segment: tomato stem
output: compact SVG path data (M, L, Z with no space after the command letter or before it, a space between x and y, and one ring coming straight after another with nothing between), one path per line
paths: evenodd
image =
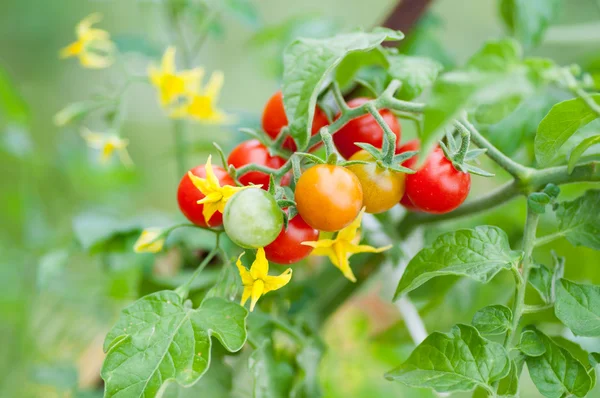
M396 136L388 125L375 106L373 102L369 102L367 106L368 111L373 117L376 121L384 133L383 141L382 145L383 161L386 165L391 165L395 154L396 142L397 137Z

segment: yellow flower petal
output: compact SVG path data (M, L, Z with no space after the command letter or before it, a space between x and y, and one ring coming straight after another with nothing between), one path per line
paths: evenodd
M163 74L175 74L175 60L176 50L174 46L169 46L166 50L162 58L161 63L161 70Z
M292 269L288 267L288 269L278 276L271 276L267 275L264 280L265 281L264 292L265 294L271 291L277 290L289 283L291 279L292 275Z
M339 242L334 245L334 250L337 264L335 264L342 272L346 278L353 282L356 282L356 278L353 273L352 269L350 267L348 259L349 258L349 254L347 250L347 246L343 242Z
M248 287L244 287L244 288L242 296L240 303L240 305L244 306L247 301L250 297L252 293L252 285Z
M220 188L220 184L218 179L215 174L212 165L212 155L209 155L206 164L205 163L206 179L212 189L216 189Z
M219 211L219 202L212 202L208 203L205 203L203 209L203 215L206 223L209 224L209 221L214 214Z
M140 236L134 245L134 251L138 253L148 252L149 253L156 253L161 251L164 247L165 239L160 237L162 230L161 228L148 228L143 230Z
M240 276L242 280L242 284L245 286L250 286L253 284L254 280L251 275L249 271L244 267L241 261L242 256L246 253L244 252L239 255L239 256L236 262L236 265L240 274Z
M380 253L389 249L393 247L390 245L383 247L377 248L367 245L353 245L348 248L349 253L355 254L360 253Z
M264 293L264 282L259 279L254 282L252 289L251 295L251 299L252 298L250 307L250 311L252 312L258 300Z
M216 71L212 73L212 74L206 87L203 91L206 96L212 100L212 102L216 102L220 93L224 80L224 75L222 71Z
M361 224L362 218L364 214L366 208L364 206L358 215L352 223L343 229L338 232L337 239L342 240L348 241L352 241L356 236Z
M61 50L59 54L60 58L66 58L80 54L83 50L83 43L82 43L78 41L69 45Z
M77 24L75 34L76 32L77 37L81 37L86 35L90 29L92 25L93 25L101 21L103 17L101 13L92 13L85 18Z
M264 248L259 248L257 251L255 260L252 265L250 269L251 276L255 279L264 279L268 274L269 269L268 264L265 253Z

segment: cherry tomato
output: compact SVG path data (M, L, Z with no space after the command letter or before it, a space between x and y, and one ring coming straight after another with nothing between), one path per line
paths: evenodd
M426 160L424 166L415 173L407 175L406 182L406 193L414 206L423 211L439 214L450 212L462 204L469 194L471 179L470 174L459 171L455 169L450 160L446 158L441 148L436 147Z
M228 158L227 163L237 168L248 164L253 163L273 168L279 168L285 163L284 159L278 156L271 156L267 148L257 140L253 139L248 141L243 142L233 149ZM237 179L244 185L250 185L251 183L257 185L262 185L262 189L268 190L270 177L267 173L253 171L244 174Z
M268 260L276 263L288 265L299 261L305 258L312 252L313 248L300 244L306 241L314 241L318 240L319 234L318 230L314 229L304 221L300 215L297 215L289 221L287 229L283 228L276 239L271 243L264 247L265 253Z
M397 147L395 151L396 154L399 154L410 151L418 151L420 148L420 141L417 139L413 139L403 144L397 143ZM413 204L405 191L399 203L408 210L415 211L419 211ZM417 160L416 156L408 159L402 163L402 166L409 168L413 168Z
M355 153L349 160L358 160L369 161L369 164L358 164L347 166L358 178L361 184L363 195L363 204L366 208L366 212L375 214L387 211L398 203L404 194L405 188L405 174L389 170L378 166L375 162L373 158L368 152L362 150Z
M262 117L262 125L263 129L272 139L276 138L283 127L288 125L288 120L284 109L282 91L277 91L268 101L264 109ZM328 125L328 120L326 115L318 105L315 109L311 133L313 135L317 134L322 127ZM294 152L297 150L297 146L291 137L287 137L284 141L282 147Z
M255 188L250 188L239 191L232 196L226 204L223 219L224 229L230 239L238 245L244 248L257 248L266 246L275 240L279 234L283 225L283 215L273 196L267 192L263 190Z
M202 213L204 206L203 204L197 204L197 201L206 197L198 188L196 188L186 173L181 180L178 188L177 195L178 204L181 211L188 220L194 224L204 227L208 226L213 227L223 224L221 212L217 212L209 219L209 223L207 224ZM235 182L223 168L213 165L213 171L218 179L221 186L227 185L236 186ZM206 172L203 164L194 168L190 169L191 173L201 178L206 178Z
M307 223L314 228L324 231L337 231L349 225L356 217L362 208L363 194L360 182L356 176L349 170L340 166L320 164L310 168L301 175L296 184L295 198L298 212Z
M382 147L384 132L372 115L369 114L353 119L349 122L333 135L335 145L339 152L345 159L348 159L355 153L362 149L354 144L358 142L368 143L378 148ZM397 138L396 141L399 142L401 135L401 128L399 122L392 112L386 109L378 111ZM369 101L368 98L359 97L348 101L349 108L355 108ZM336 118L340 117L339 113Z

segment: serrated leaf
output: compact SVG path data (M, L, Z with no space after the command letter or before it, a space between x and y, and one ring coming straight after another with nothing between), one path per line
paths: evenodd
M565 349L559 346L547 336L533 327L531 331L535 332L545 348L544 354L536 357L527 356L526 361L531 378L540 393L547 398L560 398L565 396L574 395L578 397L583 397L588 393L592 386L592 378L587 372L584 366L577 360Z
M509 30L526 48L530 48L540 43L545 32L550 23L558 14L562 0L500 0L500 9L503 20Z
M559 226L559 230L566 238L569 242L575 246L582 245L596 250L600 250L600 190L588 190L585 194L572 201L565 201L560 203L556 211Z
M473 229L464 229L444 234L437 238L432 245L421 250L409 263L397 288L395 298L418 287L433 277L444 275L450 275L465 276L486 283L503 269L509 269L520 259L521 254L510 249L508 238L505 232L496 226L479 226Z
M594 337L600 335L600 286L573 283L565 279L561 279L557 284L556 289L555 315L576 335Z
M245 319L248 313L243 307L220 298L210 298L204 301L199 308L193 309L184 304L180 296L172 291L161 291L141 298L123 311L117 323L108 334L104 343L104 349L107 354L102 368L101 375L105 382L105 397L138 397L155 396L167 381L172 380L183 386L192 385L205 373L210 364L211 346L211 336L215 336L228 351L233 352L240 350L246 341Z
M406 362L399 367L386 374L387 379L397 381L411 387L428 388L441 392L470 391L479 386L491 392L491 386L494 382L507 376L510 370L510 360L508 354L502 345L483 338L473 326L458 324L452 328L449 334L437 332L431 334L414 350Z
M571 173L577 164L578 160L579 160L586 150L593 146L593 145L600 144L600 135L596 135L598 136L589 137L581 141L571 152L569 156L568 165L568 172Z
M503 305L491 305L483 308L475 313L473 318L472 323L483 335L495 335L502 334L512 328L512 313L510 309Z
M444 66L429 58L398 54L388 56L389 65L388 72L391 77L402 82L400 90L396 93L396 97L405 100L411 100L417 97L427 88L432 86Z
M520 341L517 347L521 352L527 356L533 357L537 357L542 355L546 352L546 348L543 342L539 337L535 330L524 330L520 337Z
M593 111L582 98L575 98L569 100L563 101L553 106L538 126L537 133L535 137L534 148L537 161L542 166L549 164L554 158L558 151L577 130L598 118L598 114ZM591 95L591 97L596 103L600 104L600 94Z
M304 148L308 142L318 93L328 76L343 59L347 55L354 52L369 51L377 47L385 40L400 40L405 36L400 32L378 27L370 33L359 32L339 35L326 39L298 39L291 43L284 51L284 70L282 90L286 114L289 121L290 133L296 142L299 148Z

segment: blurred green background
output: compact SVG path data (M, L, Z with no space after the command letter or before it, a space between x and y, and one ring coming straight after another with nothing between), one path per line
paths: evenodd
M115 163L104 167L86 147L77 127L57 128L51 118L67 104L86 99L95 94L113 92L123 77L118 67L97 71L82 68L74 59L59 60L58 50L73 41L75 24L93 11L105 14L101 27L109 31L121 49L128 51L125 60L130 73L144 76L149 62L156 62L172 39L159 1L5 0L0 5L0 168L3 178L0 190L0 365L0 396L101 396L98 374L102 358L101 341L121 308L140 293L140 282L156 264L151 256L122 253L88 255L79 250L109 229L121 228L126 236L134 226L167 225L179 219L174 193L179 180L173 156L172 125L159 106L152 86L136 84L127 96L127 113L122 132L128 139L135 168L130 171ZM255 0L256 14L252 17L223 16L197 58L196 64L226 74L220 103L229 112L237 114L244 126L257 126L264 103L278 87L282 46L298 35L323 36L360 27L367 28L381 23L396 2L387 0ZM386 288L374 283L335 316L326 334L330 348L322 366L322 382L326 396L433 396L429 393L407 390L384 380L382 374L400 362L413 345L395 308L376 292ZM409 38L412 52L436 57L447 65L460 64L486 40L504 34L495 0L435 0L426 18ZM600 8L594 0L570 0L535 55L548 56L563 64L576 63L592 68L600 66ZM428 331L445 330L458 321L469 321L475 310L503 295L501 281L485 287L469 282L456 284L423 314ZM191 154L189 167L203 162L214 140L228 150L243 138L233 127L211 127L191 123L188 133ZM426 230L426 240L447 228L484 222L502 226L516 242L520 235L524 217L523 203L512 203L486 216ZM600 284L600 256L589 249L573 248L561 241L552 248L572 261L567 263L567 276ZM476 179L472 195L488 190L495 181ZM101 117L88 119L85 125L95 131L103 131L104 123ZM581 191L584 187L565 188L566 197ZM588 339L582 343L598 348L598 342ZM524 396L537 396L530 386ZM552 221L547 219L542 228L551 229ZM160 287L176 282L155 282Z

